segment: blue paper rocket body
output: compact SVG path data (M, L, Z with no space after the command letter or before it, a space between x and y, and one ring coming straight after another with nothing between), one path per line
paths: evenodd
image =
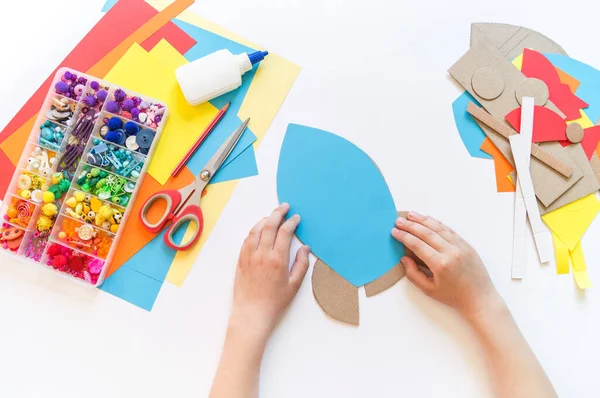
M385 274L398 264L404 253L404 246L392 238L391 233L397 215L396 206L384 178L375 163L360 149L345 139L328 132L304 126L291 124L288 128L280 154L277 178L278 201L290 203L290 215L299 214L302 220L296 232L300 240L311 247L312 252L343 278L357 287L370 283Z

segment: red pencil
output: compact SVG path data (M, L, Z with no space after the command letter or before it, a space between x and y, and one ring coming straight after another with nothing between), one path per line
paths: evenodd
M182 160L173 171L171 175L172 177L176 177L181 171L185 166L189 160L204 141L222 119L229 108L230 104L229 101L218 113L195 143Z

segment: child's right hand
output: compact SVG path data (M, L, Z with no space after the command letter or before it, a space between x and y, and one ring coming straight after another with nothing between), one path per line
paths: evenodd
M433 276L429 276L423 272L412 258L403 257L401 261L405 268L408 279L427 295L456 309L467 318L472 318L488 308L502 302L490 279L483 263L476 251L461 237L448 227L433 218L410 212L407 218L400 217L396 221L396 227L392 231L392 236L408 248L428 266Z

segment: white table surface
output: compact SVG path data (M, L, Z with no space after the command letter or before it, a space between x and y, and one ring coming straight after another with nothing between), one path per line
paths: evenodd
M576 289L570 276L556 276L553 265L540 267L529 236L526 276L522 283L510 280L513 194L496 194L492 161L471 158L463 147L454 124L450 105L460 92L445 70L468 49L470 22L493 21L529 26L556 40L572 57L600 67L600 52L592 46L600 33L597 2L565 1L571 12L550 5L545 1L498 0L496 5L474 0L395 1L387 0L306 0L293 2L272 0L199 0L192 9L303 66L302 72L257 153L260 175L241 181L182 289L165 284L151 313L95 289L86 290L48 272L0 256L0 397L206 397L218 362L230 306L233 276L239 247L249 228L277 204L275 179L278 154L288 122L314 126L340 134L365 150L378 163L388 182L398 207L435 215L461 233L479 250L495 283L562 397L598 397L600 308L597 288L584 294ZM483 361L473 333L453 311L430 300L404 280L387 292L369 299L360 290L361 326L354 329L329 320L315 302L308 279L269 343L262 368L261 397L485 397L491 395ZM103 0L3 1L0 10L0 127L5 125L51 71L99 19ZM591 279L600 287L600 248L594 243L600 236L600 221L595 220L583 242Z

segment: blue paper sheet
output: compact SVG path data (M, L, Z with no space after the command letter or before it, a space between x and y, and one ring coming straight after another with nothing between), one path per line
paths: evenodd
M553 65L578 80L580 85L574 94L590 105L585 110L585 112L592 122L596 123L600 117L600 71L586 64L564 55L557 54L546 53L544 54Z
M288 216L299 214L302 220L296 232L300 240L311 247L312 252L348 281L358 287L377 279L398 264L404 253L404 246L391 237L391 232L397 217L396 206L384 178L375 163L360 149L345 139L325 131L299 125L289 124L280 154L277 177L277 189L280 202L288 202L291 208Z
M481 146L486 137L485 133L466 110L469 102L473 102L479 106L479 103L469 93L465 91L453 102L452 106L455 123L462 141L470 155L473 157L492 159L492 156L491 156L480 149Z
M108 12L118 1L119 0L107 0L103 7L101 11L104 13Z
M215 175L210 182L212 184L226 181L254 176L258 174L258 170L253 146L252 145L247 148L237 157L235 161L226 166L223 166Z

